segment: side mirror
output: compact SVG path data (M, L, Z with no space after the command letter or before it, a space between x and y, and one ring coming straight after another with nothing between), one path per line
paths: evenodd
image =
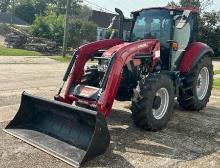
M177 24L176 28L178 29L182 29L186 24L189 17L191 13L191 10L185 10L182 15L181 18L180 22Z

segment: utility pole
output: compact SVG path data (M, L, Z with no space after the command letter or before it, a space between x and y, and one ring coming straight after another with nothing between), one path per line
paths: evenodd
M63 50L62 54L64 58L66 55L67 44L69 31L69 17L71 6L71 0L67 0L66 9L66 15L65 20L64 31L63 46Z
M14 2L15 4L14 0L12 0L11 3L11 26L13 24L13 20L14 8Z

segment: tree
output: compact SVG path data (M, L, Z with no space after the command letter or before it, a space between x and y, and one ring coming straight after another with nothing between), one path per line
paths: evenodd
M54 12L53 14L48 15L44 17L40 16L37 17L31 26L30 31L33 36L45 38L50 39L56 42L57 42L58 45L61 45L63 40L63 34L64 30L63 26L64 22L64 16L62 15L57 16Z
M47 8L47 2L44 0L34 0L34 2L33 2L36 14L41 16L44 15Z
M82 44L83 42L88 41L92 41L96 40L97 30L97 25L92 22L90 22L86 20L78 19L73 19L70 24L69 39L68 45L74 48L75 48Z
M33 36L47 38L57 42L58 45L61 46L63 41L64 27L63 28L64 22L64 15L59 15L58 17L56 13L51 13L47 15L43 17L44 16L37 16L30 29L30 31ZM97 30L97 25L93 23L83 19L71 19L70 21L69 28L70 26L68 46L73 47L77 47L83 43L85 41L91 41L96 40Z
M218 24L220 21L220 12L213 11L211 12L205 12L202 16L199 21L200 22L199 27L199 41L201 41L208 44L211 48L212 47L215 52L215 55L218 56L220 55L220 50L219 52L220 46L220 40L219 42L220 36L220 28L218 25Z
M33 23L33 22L35 18L35 9L33 5L29 3L25 4L23 4L17 5L15 7L15 16L16 16L20 18L28 23Z
M82 39L88 41L92 41L96 40L97 30L97 25L92 22L91 22L84 20L81 27L81 32L80 32Z
M169 2L168 5L168 6L175 7L181 6L184 7L191 7L200 9L200 11L203 11L207 9L213 2L213 0L179 0L179 3L177 3L173 1Z
M33 36L37 37L48 38L48 39L51 38L51 32L49 24L46 22L45 18L41 17L43 16L40 16L36 17L36 18L30 28L30 31Z
M167 6L170 7L177 7L181 6L177 3L173 1L169 2L168 2Z
M180 5L184 7L192 7L200 9L200 11L203 11L209 7L210 7L210 6L213 2L213 0L180 0Z
M3 12L7 12L8 9L10 4L10 0L1 0L0 3L0 11Z

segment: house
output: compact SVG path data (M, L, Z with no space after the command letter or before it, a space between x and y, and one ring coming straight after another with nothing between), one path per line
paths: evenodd
M97 24L97 40L105 39L107 34L108 28L111 24L114 18L115 18L115 21L113 25L112 24L112 29L118 29L119 25L119 19L118 15L110 13L108 13L100 11L93 10L91 15L88 20ZM126 38L126 36L129 32L131 28L131 21L130 19L126 19L124 23L124 38Z
M26 26L28 25L26 22L15 16L9 13L6 13L0 12L0 24L12 24Z

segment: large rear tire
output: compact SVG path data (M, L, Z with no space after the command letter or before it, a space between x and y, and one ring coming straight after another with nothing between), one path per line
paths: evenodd
M160 130L166 126L170 119L173 110L174 100L174 89L173 82L169 76L167 74L163 73L156 73L152 74L148 74L150 75L145 79L141 81L137 87L140 91L138 96L134 94L134 96L132 100L132 105L131 109L132 113L132 118L135 124L136 125L141 128L146 130L155 131Z
M183 74L182 75L183 78L185 78L183 82L184 86L183 87L183 91L180 92L180 97L179 95L178 101L181 107L182 107L186 110L199 111L205 108L208 102L211 95L212 88L213 82L213 67L211 57L205 54L197 64L189 73Z

